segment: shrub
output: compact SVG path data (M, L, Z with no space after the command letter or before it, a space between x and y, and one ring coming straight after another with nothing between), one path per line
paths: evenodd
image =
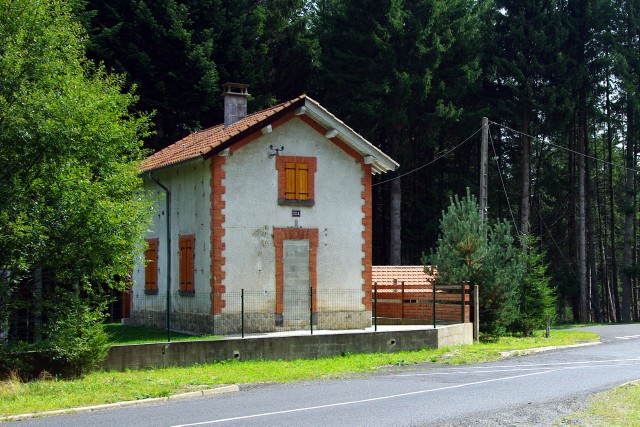
M107 356L109 348L109 336L104 330L105 308L106 300L98 296L83 299L71 292L59 291L60 298L64 298L69 303L55 305L53 319L49 322L47 330L47 348L51 353L52 359L69 368L73 374L79 376L88 369L94 367Z

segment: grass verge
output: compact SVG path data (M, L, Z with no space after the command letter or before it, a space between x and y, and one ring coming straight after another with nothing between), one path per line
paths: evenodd
M634 426L640 426L640 381L636 381L614 389L592 396L589 400L586 411L579 413L575 413L562 419L562 425L597 426L623 426L627 427Z
M109 335L109 341L111 345L134 344L157 342L162 342L167 340L167 334L165 330L141 326L125 326L118 323L104 324L104 329ZM213 335L193 335L174 332L171 332L171 341L206 340L221 339L221 336Z
M120 372L93 372L80 379L70 380L43 379L23 384L14 378L0 383L0 416L10 415L157 397L165 397L173 394L210 388L223 384L273 382L285 382L331 378L360 373L376 372L383 367L424 363L436 363L457 364L484 362L501 359L500 352L505 351L550 346L566 345L598 340L598 335L580 331L554 331L548 340L540 334L530 338L502 338L494 342L455 347L408 352L365 354L348 354L344 356L311 360L277 361L227 361L185 368L181 367Z

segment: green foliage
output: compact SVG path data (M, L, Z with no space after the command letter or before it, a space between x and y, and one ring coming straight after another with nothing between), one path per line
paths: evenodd
M49 338L45 343L46 349L54 360L62 362L63 366L71 368L72 373L79 376L88 369L94 367L106 357L110 346L108 334L104 330L105 311L107 301L102 297L93 297L91 303L71 292L57 291L56 301L65 301L65 304L55 304L51 305L52 313L52 318L48 324L46 334Z
M535 329L544 328L548 317L552 323L555 319L555 308L556 300L555 291L550 284L550 278L547 274L547 266L544 259L545 254L539 250L539 240L529 236L524 236L520 239L522 248L521 255L521 261L525 267L525 272L519 290L518 298L519 302L518 316L511 325L509 329L529 337Z
M440 222L441 234L438 240L438 251L428 260L437 266L439 278L445 283L461 283L467 281L479 283L487 254L487 238L486 227L480 223L480 213L474 196L467 191L467 196L461 200L456 195L451 200L451 204L447 212L443 212Z
M535 329L544 327L547 317L554 319L555 295L548 275L543 253L538 250L536 238L521 236L519 250L511 234L511 226L506 222L498 222L492 225L480 223L480 213L475 197L467 191L466 197L460 200L457 196L453 197L449 208L440 221L441 233L436 252L429 257L423 256L423 263L431 262L430 268L436 268L440 282L452 284L466 282L479 285L480 295L480 330L490 336L500 335L508 331L530 336Z
M24 384L13 382L0 383L0 413L7 415L101 404L140 398L156 397L214 387L218 385L244 383L281 382L334 378L340 378L351 373L367 373L374 372L389 366L425 363L441 363L452 364L477 363L500 360L502 351L560 345L565 345L597 340L597 335L589 332L555 331L550 340L539 335L527 338L501 338L490 344L481 344L406 352L362 354L346 354L339 356L309 360L300 359L289 361L225 361L188 367L174 367L120 372L108 371L91 372L83 378L63 381L35 381Z
M181 1L173 0L117 1L90 0L76 5L75 14L91 19L83 19L88 33L87 46L88 54L91 59L102 62L111 69L126 76L127 86L136 85L141 98L136 108L142 111L155 111L155 133L153 148L160 148L198 128L219 100L218 72L212 58L214 44L210 32L205 31L205 37L199 37L194 29L188 7Z
M83 30L72 15L67 2L55 0L0 0L0 153L0 282L0 329L8 345L19 346L21 342L43 340L39 347L79 369L92 364L103 355L104 338L100 333L102 303L94 298L102 287L122 287L133 265L133 258L149 224L151 204L140 191L139 162L144 156L141 139L148 135L148 117L130 113L137 98L131 93L123 93L124 80L87 61L84 56ZM57 287L57 292L72 291L64 298L48 298L49 309L43 310L42 295L52 295ZM17 326L31 328L26 336L15 333ZM75 314L62 315L73 308Z
M154 118L156 134L147 140L148 147L160 149L195 130L221 123L223 116L220 84L231 81L250 84L251 95L249 108L256 110L264 108L279 100L290 99L304 92L311 74L312 63L317 50L316 43L310 36L305 0L143 0L134 2L127 0L74 0L74 11L85 26L89 36L87 42L89 57L126 76L127 85L135 85L140 95L139 110L156 112Z
M450 284L468 282L479 285L480 297L480 328L483 333L491 335L498 335L505 332L507 326L513 322L518 314L516 297L523 274L518 252L514 245L509 224L502 221L494 225L481 224L479 210L475 197L467 190L466 196L461 200L456 196L452 198L450 207L444 212L440 222L441 232L436 251L429 257L423 256L423 263L431 263L431 268L437 269L439 282Z
M54 269L58 282L71 283L78 279L81 283L112 281L115 275L126 276L132 266L132 255L148 224L149 202L137 193L140 183L137 166L144 153L141 149L141 138L146 135L148 118L130 115L129 110L136 99L132 94L122 94L122 77L107 74L103 69L91 66L84 60L81 39L82 30L73 20L64 2L53 1L1 0L0 5L0 150L0 173L3 183L0 189L0 271L11 271L10 281L22 281L36 266Z
M448 196L447 191L464 191L468 178L460 169L468 170L469 164L449 170L447 160L428 168L419 168L453 146L463 132L471 132L480 119L465 120L464 112L469 103L469 95L479 87L481 80L480 60L482 49L480 30L488 1L450 0L381 1L376 0L330 0L317 3L317 17L314 28L320 47L318 66L313 80L315 96L334 113L401 164L403 172L417 170L398 181L377 188L373 198L380 200L401 194L402 225L401 230L403 263L416 263L425 240L434 241L437 236L437 217ZM390 202L376 202L374 230L389 230L395 223L391 221ZM374 245L374 259L381 264L388 263L388 253L382 245ZM375 237L391 246L398 244L380 236Z

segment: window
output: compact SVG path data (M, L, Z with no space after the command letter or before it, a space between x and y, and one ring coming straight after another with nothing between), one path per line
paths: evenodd
M316 158L308 157L280 156L277 159L276 164L278 171L278 203L282 205L314 206L314 176L316 168Z
M180 293L194 293L194 251L195 235L181 235L179 238L179 260L180 280L179 289Z
M286 182L285 199L290 200L309 200L308 185L308 165L304 163L285 162Z
M145 294L157 294L158 292L157 278L158 244L158 238L153 238L149 239L146 239L147 247L145 254L145 289L144 287Z

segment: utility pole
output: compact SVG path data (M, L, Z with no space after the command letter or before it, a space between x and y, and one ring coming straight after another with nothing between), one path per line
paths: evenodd
M481 153L480 178L480 190L479 197L481 221L482 225L486 223L487 215L487 208L488 166L488 118L483 116L482 121Z
M479 196L480 210L480 217L481 225L485 225L487 217L488 181L488 132L489 126L487 117L482 117L481 149L480 182ZM473 331L475 342L478 342L479 338L479 325L480 321L479 298L479 287L476 283L474 287L474 308Z

